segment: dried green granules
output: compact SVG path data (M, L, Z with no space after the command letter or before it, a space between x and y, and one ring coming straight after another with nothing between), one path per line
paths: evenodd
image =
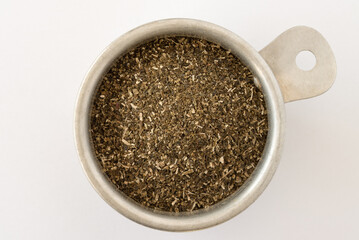
M169 37L155 40L138 47L116 60L102 80L94 97L90 119L90 132L95 154L108 178L119 190L137 202L147 207L174 212L192 211L210 206L226 198L238 189L249 177L260 159L265 145L268 128L267 112L262 92L254 84L252 73L238 58L218 45L201 39L186 37Z

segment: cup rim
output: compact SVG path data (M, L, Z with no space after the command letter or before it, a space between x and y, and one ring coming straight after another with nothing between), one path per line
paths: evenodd
M244 210L255 201L264 190L270 181L278 165L282 149L284 134L285 116L284 101L278 84L272 71L260 54L236 34L217 25L200 20L190 19L181 19L175 18L156 21L140 26L124 34L111 43L96 60L87 74L82 84L77 100L75 112L75 122L74 126L76 147L84 170L91 184L98 193L109 205L122 214L132 220L143 225L161 230L174 231L188 231L206 228L225 222ZM92 149L89 133L89 117L93 94L96 89L98 82L111 65L115 59L141 43L159 37L169 35L181 35L199 37L219 44L223 47L230 50L235 55L250 69L258 81L262 89L266 103L268 112L269 130L266 145L261 159L254 171L246 182L235 193L218 203L208 208L189 213L175 214L144 208L117 190L103 173Z

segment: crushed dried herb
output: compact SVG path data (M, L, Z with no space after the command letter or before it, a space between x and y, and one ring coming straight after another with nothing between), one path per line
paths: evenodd
M137 47L115 61L110 69L104 76L94 97L90 119L90 133L95 154L108 178L118 189L137 202L148 207L166 211L177 212L191 211L211 206L232 194L248 179L260 159L265 145L268 128L267 113L264 98L260 89L255 86L252 73L237 57L217 44L201 39L189 37L168 37L154 40Z

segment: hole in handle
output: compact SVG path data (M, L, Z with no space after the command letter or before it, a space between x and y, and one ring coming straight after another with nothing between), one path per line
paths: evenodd
M316 63L316 59L315 55L311 52L306 50L306 51L300 51L296 57L296 63L299 69L303 70L304 71L309 71L313 69L315 67Z

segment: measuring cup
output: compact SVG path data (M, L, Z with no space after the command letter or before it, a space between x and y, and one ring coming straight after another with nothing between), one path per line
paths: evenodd
M312 28L301 26L294 27L281 34L272 42L259 52L234 33L219 26L207 22L190 19L169 19L149 23L134 29L118 38L108 46L95 62L85 78L78 96L75 114L75 135L77 148L83 168L93 186L103 199L116 210L125 216L139 223L153 228L170 231L187 231L205 228L222 223L240 213L255 201L267 186L277 168L280 158L284 137L285 113L284 103L316 96L321 94L328 90L334 82L336 74L336 64L334 56L330 47L322 35ZM208 208L191 212L177 213L164 212L144 207L117 190L104 174L92 148L89 130L89 117L93 96L102 77L110 67L114 60L141 44L154 39L166 36L189 36L196 37L220 44L224 48L230 50L236 56L250 69L254 76L256 84L263 92L268 112L269 129L266 144L260 161L249 179L232 195L220 202ZM316 66L311 71L303 71L296 66L296 57L300 52L306 50L312 52L316 59Z

